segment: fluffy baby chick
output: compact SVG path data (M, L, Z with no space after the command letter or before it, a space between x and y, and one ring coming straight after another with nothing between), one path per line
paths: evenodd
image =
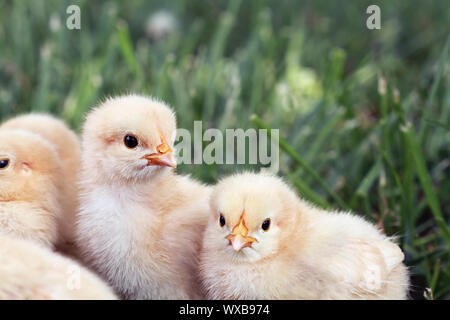
M48 247L53 247L58 239L57 220L62 213L59 196L63 176L60 160L54 148L48 141L33 133L22 130L12 130L0 129L0 232L35 241Z
M93 274L70 259L61 256L29 241L23 240L0 234L0 300L76 300L80 299L87 300L101 299L108 300L117 299L110 287Z
M64 122L47 114L40 114L36 113L19 116L8 121L2 124L1 129L21 129L26 130L38 135L50 142L54 147L58 155L61 162L63 173L63 182L59 191L61 195L60 199L63 213L58 220L60 239L59 245L67 250L74 241L75 218L78 207L77 184L77 179L81 157L81 150L79 141L76 135L66 126Z
M408 278L407 269L402 263L404 257L399 247L372 225L360 217L348 213L330 212L316 208L297 197L295 193L277 177L261 174L246 173L224 179L215 188L211 197L212 215L205 232L200 264L202 281L208 297L212 299L403 299L407 298Z
M108 280L122 297L128 299L193 299L201 297L196 277L198 265L198 255L208 215L210 189L184 176L178 176L173 172L176 162L173 152L176 127L175 115L167 105L154 99L131 95L107 100L88 115L84 127L82 139L83 154L82 158L81 209L78 219L78 243L88 263Z

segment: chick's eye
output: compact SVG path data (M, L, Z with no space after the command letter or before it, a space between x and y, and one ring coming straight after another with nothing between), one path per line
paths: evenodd
M9 159L2 159L4 160L0 160L0 170L2 169L6 169L9 165Z
M222 214L220 214L219 221L221 227L222 227L224 226L226 222L225 219Z
M127 148L133 149L137 147L139 143L137 138L134 136L130 135L126 135L124 139L124 143Z
M267 218L262 224L261 228L265 231L268 231L270 227L271 222L270 218Z

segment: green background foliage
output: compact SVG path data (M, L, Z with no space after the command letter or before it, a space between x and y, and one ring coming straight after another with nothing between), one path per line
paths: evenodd
M165 100L176 110L180 127L192 130L194 120L203 120L203 128L280 128L281 143L280 174L297 189L302 196L322 207L352 210L383 227L388 235L397 235L413 278L412 298L424 298L424 288L432 288L433 298L448 298L450 294L450 200L450 149L450 56L450 8L447 1L376 1L381 9L381 30L367 30L366 25L368 1L261 1L77 1L1 1L0 9L0 120L31 111L50 112L61 117L78 132L86 111L105 97L130 92L153 95ZM243 169L255 169L250 166L204 165L180 165L179 171L191 174L202 181L213 183L223 175ZM167 35L155 37L158 27L148 27L150 17L161 9L173 17ZM72 3L81 7L81 30L67 30L66 25L66 9Z

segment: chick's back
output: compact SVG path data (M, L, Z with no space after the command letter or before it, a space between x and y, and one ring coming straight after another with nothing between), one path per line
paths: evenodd
M117 299L112 289L95 275L75 262L28 241L16 239L0 234L0 300L7 300L94 300L101 299L110 300Z

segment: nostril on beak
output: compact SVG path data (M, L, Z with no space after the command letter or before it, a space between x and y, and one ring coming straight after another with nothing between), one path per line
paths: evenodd
M156 149L158 153L163 154L167 153L171 151L171 148L165 143L163 143L158 146L157 147Z

